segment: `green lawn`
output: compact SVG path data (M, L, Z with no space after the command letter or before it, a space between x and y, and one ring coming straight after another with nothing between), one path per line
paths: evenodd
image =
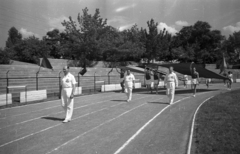
M195 151L195 154L240 154L240 90L235 91L231 91L226 93L223 93L213 98L201 106L200 110L197 114L194 133L193 146L193 151Z

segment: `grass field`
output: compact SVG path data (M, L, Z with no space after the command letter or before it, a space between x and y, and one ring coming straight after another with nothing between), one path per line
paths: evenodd
M197 115L195 128L194 132L194 148L195 154L240 154L240 145L239 147L240 139L240 90L236 90L221 94L213 98L204 104L200 109Z

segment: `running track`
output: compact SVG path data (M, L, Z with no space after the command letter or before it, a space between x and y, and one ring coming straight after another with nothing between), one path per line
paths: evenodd
M175 104L170 106L166 104L167 98L162 91L159 95L149 93L145 91L135 92L133 95L133 100L129 103L126 102L126 95L122 93L106 93L84 96L75 98L75 102L73 118L70 123L63 124L62 121L64 116L63 111L60 105L60 100L52 101L42 103L3 109L0 110L0 154L96 154L153 154L186 154L193 115L198 106L206 99L222 92L226 92L224 85L214 85L209 88L213 91L200 91L194 99L190 91L183 89L179 89L175 97ZM206 89L204 85L201 89Z

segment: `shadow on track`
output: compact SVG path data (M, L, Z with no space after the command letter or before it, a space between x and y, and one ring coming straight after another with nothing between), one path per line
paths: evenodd
M158 102L154 101L156 102L147 102L147 103L160 104L170 104L167 102Z
M112 100L110 101L122 102L126 102L126 100Z
M40 119L43 119L55 121L63 121L64 119L63 118L51 117L43 117Z
M152 95L156 95L156 93L153 89L153 93L152 93L148 90L144 88L145 89L138 89L133 92L136 93L145 94ZM175 94L189 94L193 93L193 90L191 89L176 89ZM216 91L219 89L197 89L197 93L205 92ZM159 88L158 95L165 95L166 93L166 89L162 88L160 90Z

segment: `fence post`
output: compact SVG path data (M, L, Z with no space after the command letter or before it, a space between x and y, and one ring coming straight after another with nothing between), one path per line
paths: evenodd
M94 94L96 90L96 76L95 75L96 71L95 70L94 77Z
M59 97L61 92L60 89L61 91L60 85L61 87L61 76L60 75L62 71L60 71L59 74L58 79L59 77Z
M79 76L80 72L79 71L78 76L78 87L80 87L80 74Z
M110 84L110 75L108 73L108 84Z
M36 74L36 90L38 90L38 78L39 70Z
M6 74L7 82L7 88L9 85L9 81L8 74L10 70L8 70ZM8 87L7 89L6 87L7 91L7 95L9 92Z

